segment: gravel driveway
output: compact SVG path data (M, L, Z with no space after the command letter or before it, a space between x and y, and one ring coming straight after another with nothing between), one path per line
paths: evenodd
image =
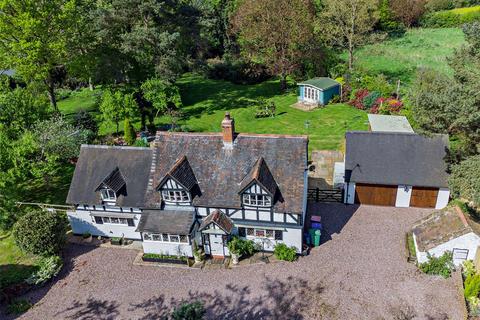
M432 211L422 209L363 206L359 207L340 204L318 204L310 206L310 212L321 214L326 229L322 245L312 251L311 255L293 263L248 266L231 270L198 270L135 266L131 265L137 252L130 250L70 246L68 254L71 258L59 279L51 285L30 293L26 298L37 304L19 319L157 319L168 313L172 305L178 304L183 299L203 301L207 309L207 317L213 319L462 319L461 296L453 278L445 279L421 274L415 266L406 262L405 233L413 222Z

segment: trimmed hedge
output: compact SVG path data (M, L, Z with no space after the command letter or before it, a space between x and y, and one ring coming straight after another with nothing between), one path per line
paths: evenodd
M422 19L421 24L424 27L439 28L460 27L467 23L471 23L476 21L480 21L480 5L475 7L449 10L445 11L441 11L428 14Z

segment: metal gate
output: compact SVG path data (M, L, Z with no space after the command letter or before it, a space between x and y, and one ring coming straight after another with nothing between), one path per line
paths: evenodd
M343 201L343 189L325 189L316 188L312 189L308 189L307 198L309 201L320 202L338 202L342 203Z

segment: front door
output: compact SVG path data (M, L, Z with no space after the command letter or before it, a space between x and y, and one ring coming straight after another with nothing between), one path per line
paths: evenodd
M211 234L209 235L210 241L210 254L213 256L224 256L224 252L223 235L219 234Z

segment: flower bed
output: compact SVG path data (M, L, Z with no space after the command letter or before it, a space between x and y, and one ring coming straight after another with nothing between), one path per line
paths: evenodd
M168 263L175 264L188 264L188 258L184 256L175 256L158 254L146 253L142 255L142 260L146 262Z

